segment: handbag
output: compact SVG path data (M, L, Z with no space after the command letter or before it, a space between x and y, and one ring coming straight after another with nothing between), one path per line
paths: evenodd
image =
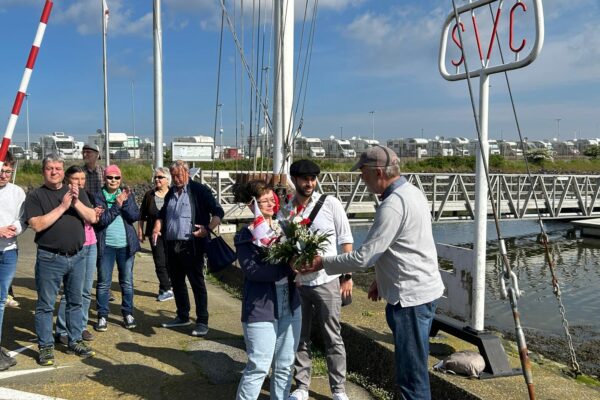
M206 251L208 272L213 273L219 272L231 265L236 261L236 253L225 241L222 237L217 235L214 231L209 228L207 228L209 233L205 247Z

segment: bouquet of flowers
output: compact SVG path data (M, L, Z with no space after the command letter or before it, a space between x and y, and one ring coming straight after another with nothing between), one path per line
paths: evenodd
M310 220L301 216L305 206L300 205L295 208L290 202L288 206L281 209L278 215L278 219L283 234L277 240L272 242L268 247L266 260L273 263L288 262L293 259L293 268L297 270L306 264L310 264L317 255L319 251L323 251L328 243L328 239L330 235L312 231L309 228Z

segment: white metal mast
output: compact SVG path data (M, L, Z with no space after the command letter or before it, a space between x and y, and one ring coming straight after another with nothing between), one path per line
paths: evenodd
M163 103L162 70L162 38L161 15L161 0L154 0L154 16L153 20L154 24L154 85L155 89L154 94L155 122L155 133L154 137L155 145L155 167L163 167Z
M286 153L291 150L285 144L291 146L293 121L292 114L292 107L294 90L293 79L294 29L294 0L274 0L274 24L275 46L274 58L275 62L274 75L273 128L274 143L273 148L273 174L287 173L289 169L289 160Z

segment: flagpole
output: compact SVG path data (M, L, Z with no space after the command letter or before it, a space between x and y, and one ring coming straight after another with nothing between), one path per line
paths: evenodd
M155 167L163 167L163 102L162 67L162 34L161 11L161 0L154 0L154 16L153 20L154 44L154 97L155 133L154 137L155 143Z
M105 144L105 162L106 166L110 165L109 140L109 128L108 105L108 95L107 72L107 57L106 34L107 23L108 13L108 9L105 0L100 0L102 5L102 34L103 56L103 73L104 95L104 122Z

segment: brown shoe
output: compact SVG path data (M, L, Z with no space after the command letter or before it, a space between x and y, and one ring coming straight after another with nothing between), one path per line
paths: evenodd
M55 343L57 344L61 344L67 346L68 344L68 339L67 335L56 335L55 338Z
M87 330L83 330L82 333L82 339L85 341L93 341L94 339L94 337L92 333Z

